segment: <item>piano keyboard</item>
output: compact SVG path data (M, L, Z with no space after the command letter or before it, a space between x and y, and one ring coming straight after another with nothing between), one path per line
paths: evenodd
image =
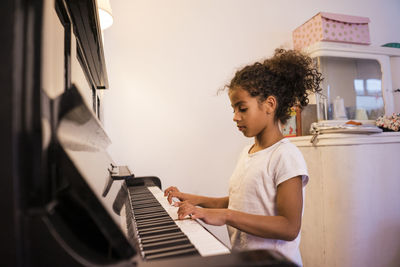
M142 256L146 260L192 255L210 256L230 253L229 249L195 220L190 219L178 220L177 213L178 208L169 204L163 192L156 186L135 186L128 187L129 195L129 202L130 208L125 209L126 215L126 226L128 236L132 241L137 242Z

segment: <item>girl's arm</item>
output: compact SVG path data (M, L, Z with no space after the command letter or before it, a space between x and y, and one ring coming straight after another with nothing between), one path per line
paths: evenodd
M200 206L204 208L227 208L228 206L229 201L229 197L214 198L215 197L208 197L196 195L184 193L179 191L176 187L173 186L168 188L164 191L164 196L167 196L167 199L170 204L172 203L172 198L175 197L179 199L181 201L185 201L190 204L196 206Z
M302 210L302 181L301 176L297 176L286 181L280 184L277 189L276 202L277 212L277 216L271 216L255 215L227 209L205 209L196 207L186 202L181 203L178 212L179 218L183 218L191 213L191 217L195 219L198 218L209 224L216 225L221 225L226 224L236 228L247 233L261 237L267 238L284 240L289 241L293 240L297 237L300 230Z

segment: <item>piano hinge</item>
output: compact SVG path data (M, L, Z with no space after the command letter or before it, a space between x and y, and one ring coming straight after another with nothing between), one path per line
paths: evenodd
M109 166L108 169L110 175L105 184L102 195L104 197L106 197L112 185L115 180L126 180L136 177L132 174L127 166L117 166L112 163L110 163L111 169Z

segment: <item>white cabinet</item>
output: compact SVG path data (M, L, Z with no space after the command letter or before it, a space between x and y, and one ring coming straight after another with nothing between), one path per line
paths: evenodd
M381 133L370 135L332 134L319 135L317 145L311 145L309 136L291 138L292 143L298 146L305 158L308 167L310 179L305 191L305 206L302 225L302 237L300 245L304 266L311 267L327 266L331 267L372 266L399 267L400 259L400 175L398 162L400 158L400 133Z

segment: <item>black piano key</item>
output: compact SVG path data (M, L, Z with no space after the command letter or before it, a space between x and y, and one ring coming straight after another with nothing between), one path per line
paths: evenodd
M147 261L148 260L163 259L173 257L188 256L195 255L199 255L198 251L194 248L191 248L187 249L179 251L174 251L168 252L152 255L146 256Z
M154 216L138 215L138 218L135 219L135 216L132 216L133 220L134 218L136 222L145 223L155 222L160 221L174 221L168 213L162 212L158 212L160 213L154 214ZM143 217L140 217L141 216Z
M157 216L156 218L155 213L153 216L147 217L140 217L138 218L134 217L135 222L140 223L145 223L158 221L162 221L169 222L174 221L168 216ZM143 216L145 216L144 214ZM153 220L150 220L151 219Z
M134 218L137 220L144 220L154 218L163 218L161 217L169 218L162 212L164 211L157 211L159 212L151 211L153 212L148 211L150 212L145 212L137 214L134 214Z
M166 236L163 238L157 238L146 240L141 240L140 244L143 246L150 246L156 244L160 242L173 242L183 240L188 241L186 242L191 243L187 236L183 235L179 235L175 236Z
M133 203L131 204L133 209L136 210L136 209L140 209L150 207L162 207L158 201L158 203L154 202L144 202L146 203L142 202L144 203L137 203L133 204Z
M132 194L136 194L144 191L149 192L148 188L146 187L135 187L134 190L130 190L130 191Z
M181 245L191 245L190 241L186 238L179 238L181 239L168 240L150 243L146 244L142 244L142 248L145 254L146 254L147 251L151 251L157 249L176 246Z
M158 212L160 215L169 216L170 218L170 216L163 208L160 212L159 210ZM136 216L134 217L137 217L136 214L135 210L133 214ZM142 212L140 210L139 209L138 213ZM139 213L138 216L140 215L141 216Z
M151 218L135 220L136 225L144 225L153 223L166 222L172 222L176 223L169 217L160 217L156 218Z
M130 198L132 203L134 203L144 201L150 201L157 200L152 196L148 195L134 196L131 195Z
M137 224L137 228L140 229L144 229L158 226L162 226L175 225L175 222L171 221L158 221L160 222L155 222L147 223Z
M149 228L142 228L138 229L138 232L144 234L150 232L152 232L162 230L177 229L181 230L180 229L176 224L169 224L171 225L156 226Z
M143 202L139 203L131 203L132 208L135 210L135 209L139 209L149 207L162 207L160 203L158 202Z
M156 204L161 205L159 201L157 199L153 198L149 198L145 199L139 200L134 200L130 201L132 202L132 204L136 205L150 203L148 204L153 203L158 203Z
M144 201L151 200L151 201L156 199L151 196L144 195L142 196L132 196L132 194L130 198L132 203L134 203Z
M187 255L187 253L197 254L198 253L196 249L193 245L189 244L185 244L187 245L179 245L167 248L163 248L146 251L144 253L146 259L164 258L165 257L172 256Z
M147 217L145 218L154 218L161 217L157 215L161 215L165 214L164 210L161 210L156 209L152 210L143 211L136 213L135 211L134 217L137 218L141 218L143 219L146 215ZM169 215L168 216L171 218Z
M155 225L152 227L151 228L147 227L141 228L141 226L137 226L139 231L142 232L147 232L152 230L169 229L175 228L180 229L175 223L169 223L166 225Z
M160 206L160 203L156 200L158 199L154 199L144 198L139 200L135 199L134 199L131 201L133 205L137 205L149 203L158 203Z
M135 210L139 210L147 208L163 207L158 203L147 203L149 204L133 205L132 204L132 208Z
M145 220L137 221L136 223L138 227L141 226L148 226L155 225L153 226L164 224L175 224L175 222L170 218L155 218L158 220Z
M134 215L135 220L145 219L154 218L171 218L168 213L164 212L159 212L161 213L153 214L137 215L138 216Z
M138 228L143 227L159 226L162 225L176 225L174 221L170 219L166 218L161 220L143 221L137 221L136 224Z
M162 238L157 238L146 240L142 240L141 244L143 245L141 246L151 246L157 244L161 242L172 242L181 240L185 240L189 242L190 242L186 235L178 235L174 236L165 236Z
M131 193L130 195L131 199L140 199L151 198L153 197L151 193L150 192L146 193L147 192L142 192L140 193Z
M150 199L155 199L155 198L151 192L149 190L146 194L146 192L137 193L137 194L132 193L130 194L131 198L140 199L145 199L143 198Z
M131 204L131 205L133 209L133 210L146 208L150 208L159 207L164 208L159 204L161 203L151 202L147 202L145 203L141 203Z
M129 195L133 197L138 197L138 198L149 195L149 194L153 197L154 197L151 193L151 192L147 190L148 191L136 191L132 192L132 190Z
M145 255L152 255L166 252L173 251L177 251L186 249L190 248L194 248L194 246L190 243L188 244L184 244L172 246L170 246L154 249L144 251Z
M148 191L134 192L130 192L130 196L133 197L138 198L142 198L148 196L148 197L152 197L154 198L153 194L149 191L147 190Z
M165 212L165 209L163 207L157 206L147 206L145 207L137 208L133 208L134 212L134 214L138 214L142 212L145 212L151 210L155 210L160 211L160 210L164 212Z
M151 211L142 213L138 214L135 214L134 217L137 220L145 220L152 219L165 218L165 220L172 220L172 218L167 214L166 214L162 211L154 212L156 211L150 212Z
M133 208L134 212L132 213L137 214L150 210L155 210L159 211L160 209L163 213L167 213L163 207L157 206L151 206L149 207L145 207L137 209L138 208Z
M149 236L145 236L140 238L141 242L144 243L148 243L155 242L163 240L185 237L187 238L185 234L184 233L180 231L180 232L165 233L161 233L157 235Z
M154 208L148 208L139 210L135 210L134 214L137 215L141 215L143 214L154 213L166 211L162 208L156 207Z
M144 206L139 208L133 207L133 211L134 209L135 214L138 213L148 210L152 210L150 209L156 210L160 209L160 210L164 211L166 210L162 207L160 206L156 206L154 205L152 206Z
M141 209L151 207L163 207L159 204L161 203L150 202L146 202L148 203L140 203L132 204L132 208L135 210L137 209Z
M167 227L169 228L165 228L153 230L152 229L148 231L139 231L139 235L140 237L144 237L153 236L166 233L172 233L182 231L178 228L180 227Z
M158 203L147 203L145 204L132 204L132 208L136 210L136 209L140 209L152 207L163 207Z

